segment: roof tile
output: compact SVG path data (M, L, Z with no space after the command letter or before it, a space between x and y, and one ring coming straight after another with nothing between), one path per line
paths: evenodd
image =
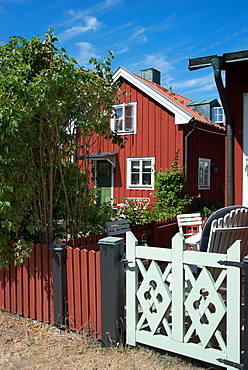
M132 72L129 73L131 73L142 81L156 90L170 100L194 117L194 119L202 123L218 128L222 130L226 130L224 126L213 122L202 115L184 103L194 102L193 101L193 100L187 98L179 94L172 92L169 90L154 82L149 81L138 75Z

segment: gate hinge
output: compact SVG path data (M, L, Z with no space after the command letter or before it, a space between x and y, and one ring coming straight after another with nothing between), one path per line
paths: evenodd
M228 366L229 366L242 370L244 370L244 364L239 364L232 361L220 358L219 358L216 360Z
M125 252L121 257L120 255L120 262L124 264L128 264L132 262L133 261L128 261L126 257L126 256Z
M244 268L244 264L243 262L231 261L225 261L221 260L217 262L221 265L227 266L231 266L235 267Z

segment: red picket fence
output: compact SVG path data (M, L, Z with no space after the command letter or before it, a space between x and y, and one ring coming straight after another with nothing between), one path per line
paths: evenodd
M176 218L169 219L158 221L153 221L149 224L139 225L131 227L133 233L139 241L145 237L146 243L150 246L162 247L171 248L171 240L178 230L178 226Z
M178 225L175 217L169 219L158 221L152 221L151 223L140 225L130 227L132 231L138 240L140 240L145 236L148 245L153 246L160 246L170 248L171 246L171 240L178 230ZM71 240L67 243L72 247L83 247L89 250L99 250L98 241L107 236L107 233L97 235L85 237L74 240Z
M100 251L98 251L69 247L66 249L67 253L67 258L66 262L67 270L68 317L68 325L71 330L75 330L79 332L83 330L92 337L99 339L101 339L101 294L100 271Z
M0 308L13 313L47 323L51 323L54 324L53 291L52 264L52 254L49 246L37 244L33 249L29 259L25 259L23 264L15 267L13 264L7 269L0 270Z
M67 292L64 298L67 302L66 323L70 329L79 332L83 330L94 338L101 339L101 293L100 270L100 253L98 241L106 236L105 234L95 236L68 242L69 247L66 248L66 278ZM52 252L51 247L46 245L36 244L34 247L29 259L26 259L22 265L15 267L12 265L7 269L0 270L0 308L10 312L34 319L45 323L56 324L56 319L54 315L53 276L52 265ZM152 223L145 225L136 226L131 228L133 232L138 240L143 239L145 234L147 245L167 247L171 248L171 239L178 230L176 219L171 219Z

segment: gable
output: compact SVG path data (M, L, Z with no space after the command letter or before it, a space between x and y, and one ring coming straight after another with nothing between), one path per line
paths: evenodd
M113 78L115 83L121 76L123 78L140 90L144 93L149 96L158 103L174 114L175 118L175 124L178 125L183 124L187 124L195 117L189 113L185 110L180 107L161 93L124 68L123 67L119 67L114 74Z

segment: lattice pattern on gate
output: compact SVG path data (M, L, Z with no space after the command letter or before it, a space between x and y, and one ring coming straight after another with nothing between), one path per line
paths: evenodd
M236 242L228 249L227 254L216 254L189 251L185 250L184 239L178 234L173 238L172 249L137 246L137 241L130 231L127 236L127 330L127 343L133 345L138 342L171 351L219 365L217 358L221 358L240 363L241 348L240 339L240 327L241 323L240 310L241 301L240 292L240 272L238 268L221 266L217 261L222 260L240 261L240 242ZM199 274L196 278L191 269L192 265L201 266Z

